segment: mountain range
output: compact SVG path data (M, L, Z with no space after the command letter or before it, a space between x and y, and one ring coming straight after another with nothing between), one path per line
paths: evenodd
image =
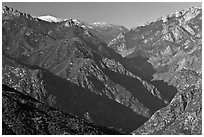
M2 11L2 79L3 115L2 119L3 123L3 134L201 134L201 112L202 108L201 91L202 72L201 68L202 24L202 8L192 8L169 15L165 18L160 18L154 22L149 23L129 30L123 26L110 24L105 22L92 23L88 23L74 19L60 19L50 16L35 17L11 8L5 6Z

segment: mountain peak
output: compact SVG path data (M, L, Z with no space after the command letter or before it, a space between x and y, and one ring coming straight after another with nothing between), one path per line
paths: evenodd
M188 21L188 19L194 18L196 15L200 13L202 8L200 7L192 7L184 10L178 11L177 11L173 13L169 14L167 16L160 18L164 21L163 22L169 21L167 20L174 17L178 18L182 18L186 21Z
M54 16L49 15L45 15L43 16L39 16L38 18L45 21L49 22L53 22L57 23L58 22L64 21L64 19L54 17Z
M81 26L82 23L78 20L76 19L64 19L58 18L50 15L46 15L44 16L39 16L38 18L45 21L49 22L53 22L57 23L61 22L65 22L65 26L71 26L76 25Z

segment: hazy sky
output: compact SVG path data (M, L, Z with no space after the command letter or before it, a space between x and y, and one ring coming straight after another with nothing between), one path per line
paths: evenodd
M105 2L101 3L97 2L96 3L90 2L82 3L84 2L75 2L77 3L69 2L65 3L65 2L38 2L14 2L6 3L6 2L2 4L9 6L22 12L28 13L34 16L47 15L52 15L59 18L68 19L70 18L92 23L93 22L106 22L114 24L123 25L128 28L135 27L144 23L148 21L153 21L160 17L166 16L168 14L173 13L177 11L189 8L194 6L201 7L202 3L193 2L195 3L185 2L187 3L182 2L178 3L178 2L162 3L156 2L143 2L145 3L139 2L127 3L121 2L115 3Z

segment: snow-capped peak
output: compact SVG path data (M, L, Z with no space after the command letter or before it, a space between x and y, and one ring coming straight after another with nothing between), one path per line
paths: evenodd
M105 25L109 23L106 22L95 22L91 24L95 25Z
M92 23L89 25L101 27L104 27L107 26L105 27L110 26L112 25L106 22L95 22L93 23Z
M44 16L39 16L38 18L45 21L50 22L55 22L55 23L64 21L64 19L53 17L55 16L46 15Z

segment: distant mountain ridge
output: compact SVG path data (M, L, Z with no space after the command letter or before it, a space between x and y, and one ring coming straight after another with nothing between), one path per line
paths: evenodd
M74 19L62 19L58 18L48 15L44 16L39 16L38 18L45 21L58 23L61 22L68 20L71 20L81 26L87 29L92 33L98 37L101 40L107 44L109 44L111 40L119 34L119 33L126 32L129 30L123 26L118 25L114 25L106 22L99 22L89 23L81 21Z

